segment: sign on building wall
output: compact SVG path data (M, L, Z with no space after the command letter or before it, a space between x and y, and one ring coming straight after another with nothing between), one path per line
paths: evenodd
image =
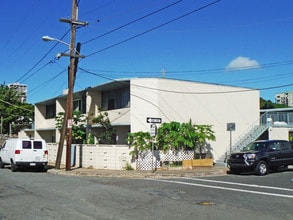
M236 127L235 123L227 123L227 131L235 131Z

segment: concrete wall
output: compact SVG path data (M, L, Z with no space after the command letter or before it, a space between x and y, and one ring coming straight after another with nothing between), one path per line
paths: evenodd
M272 140L289 140L289 131L293 130L292 129L284 127L270 127L269 130L269 139Z
M104 169L123 170L127 163L131 164L131 157L129 154L130 151L128 146L124 145L76 145L75 152L73 147L72 150L72 154L76 156L72 157L75 158L75 164L73 164L74 160L71 158L71 163L73 167L79 167L100 169ZM49 161L51 164L55 164L57 154L58 144L52 144L48 143L47 145L49 152ZM64 146L62 156L61 164L65 165L66 159L66 146Z

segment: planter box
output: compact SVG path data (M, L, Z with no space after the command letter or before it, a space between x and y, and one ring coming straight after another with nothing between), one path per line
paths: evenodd
M183 160L182 163L182 168L185 169L189 169L193 167L213 167L213 159L196 159L194 160Z

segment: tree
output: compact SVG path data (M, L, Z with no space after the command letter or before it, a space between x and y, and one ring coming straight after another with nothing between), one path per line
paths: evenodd
M6 85L1 83L0 88L0 115L3 120L2 129L2 133L7 134L10 132L10 128L12 128L11 133L16 134L23 128L31 126L33 120L34 114L34 107L32 104L24 103L21 101L23 96L23 94L16 91L14 87L10 88Z
M158 141L158 148L164 151L169 149L174 150L192 150L199 151L201 155L206 146L207 148L206 142L215 140L214 132L211 125L200 125L192 124L191 120L187 123L181 123L177 122L163 123L161 127L158 130L157 143Z
M78 111L74 111L73 113L72 122L72 139L73 137L72 143L75 144L81 144L85 142L86 140L86 125L87 119L82 113ZM64 116L65 113L63 112L59 112L55 118L56 124L56 128L60 130L61 130L63 124Z
M132 133L128 133L128 137L127 140L126 140L130 148L134 148L133 149L130 153L130 155L135 156L135 158L139 158L138 157L139 152L146 150L151 150L152 148L152 138L149 132L145 132L139 131L141 132Z
M210 141L214 141L216 138L214 134L214 132L211 125L195 125L195 130L197 135L196 140L196 146L199 146L194 149L198 148L200 156L201 159L202 157L203 150L204 150L210 154L211 154L211 148L209 144L207 143L208 139Z
M182 138L179 137L180 133L180 126L181 126L179 122L173 122L175 121L168 123L164 123L159 127L157 137L157 145L158 149L165 151L169 150L170 149L178 149L182 146L181 145Z
M107 112L100 112L98 116L92 119L93 124L94 123L97 123L101 125L103 130L102 131L98 137L99 141L99 143L106 144L116 144L116 131L113 126L112 126Z
M199 135L196 131L196 126L192 124L192 123L191 119L188 123L182 123L180 126L180 132L179 137L178 137L182 145L182 148L185 150L193 150L196 145L198 139L198 135Z
M215 140L214 132L212 129L212 125L199 125L193 124L191 120L187 123L181 123L173 121L169 123L164 123L159 127L158 132L156 139L155 145L157 150L161 150L165 151L170 150L194 150L195 152L199 152L201 158L203 152L209 152L211 149L207 141L211 141ZM152 139L149 132L138 132L134 133L129 133L127 141L130 146L135 149L130 153L133 155L138 155L138 152L146 150L151 149Z
M289 106L282 104L278 104L274 103L270 100L266 100L262 98L260 98L260 109L268 109L281 108L285 108Z

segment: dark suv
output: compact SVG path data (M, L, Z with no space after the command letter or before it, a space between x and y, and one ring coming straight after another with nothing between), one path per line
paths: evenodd
M233 153L228 157L227 161L227 165L231 173L239 173L245 171L255 171L259 175L264 175L268 174L270 170L277 170L279 167L284 166L293 165L293 150L289 142L284 140L263 140L257 141L251 143L245 147L239 152Z

